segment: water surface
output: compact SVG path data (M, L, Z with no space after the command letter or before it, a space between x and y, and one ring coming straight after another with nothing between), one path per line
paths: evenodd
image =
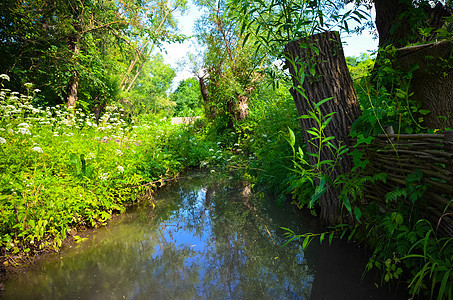
M8 299L251 299L390 299L394 298L386 289L377 289L375 283L369 280L360 281L366 259L359 250L343 243L336 243L331 247L314 243L304 252L299 241L283 246L286 241L282 227L288 227L299 233L320 230L315 220L309 216L303 216L290 206L281 208L276 206L273 199L262 195L253 195L248 184L218 178L214 180L207 174L190 176L162 189L155 198L156 209L146 206L136 208L119 217L106 227L93 231L85 242L69 247L39 263L36 268L6 283L3 298Z

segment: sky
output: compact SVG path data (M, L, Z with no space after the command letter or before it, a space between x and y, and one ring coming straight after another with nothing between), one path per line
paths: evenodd
M164 47L165 51L161 52L164 58L165 63L169 64L176 72L176 76L173 81L172 90L176 89L180 81L194 76L188 64L184 65L188 52L189 53L197 54L196 38L194 37L187 40L183 43L166 44ZM343 34L341 38L342 39L345 56L358 56L364 53L377 50L378 39L373 39L373 35L366 30L360 35L357 34L348 36ZM194 28L195 20L201 17L202 13L198 8L189 1L188 2L188 8L182 17L180 13L174 16L178 19L178 27L182 34L189 36L194 35ZM353 24L349 27L354 28Z

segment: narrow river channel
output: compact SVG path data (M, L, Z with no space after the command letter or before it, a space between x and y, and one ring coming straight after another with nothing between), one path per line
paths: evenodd
M4 299L397 299L386 288L377 288L375 283L367 278L361 280L366 260L359 250L342 242L335 242L331 247L313 242L304 253L300 242L293 242L285 246L286 238L281 227L290 228L298 233L319 231L318 223L310 216L304 216L292 206L277 207L274 200L264 195L252 195L249 185L225 179L213 178L207 174L198 174L171 184L158 192L155 198L155 210L148 206L137 207L112 221L108 226L92 231L85 242L67 247L60 252L40 261L35 268L5 283Z

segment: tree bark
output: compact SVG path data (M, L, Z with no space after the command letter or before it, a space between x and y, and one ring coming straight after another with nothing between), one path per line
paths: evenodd
M403 47L410 43L421 42L421 37L416 31L420 25L433 28L431 36L425 38L425 42L435 39L435 30L441 28L445 22L443 18L451 15L451 11L448 7L443 5L439 2L432 8L428 2L421 2L418 7L415 7L412 0L373 0L376 13L376 17L375 22L379 37L379 47L384 47L391 44L398 48Z
M212 106L211 99L205 80L210 76L207 70L205 69L201 69L203 70L198 71L196 75L198 79L200 85L200 89L203 100L204 108L205 112L205 116L212 120L213 119L214 119L216 115L214 107Z
M77 70L74 69L72 72L72 77L69 83L67 90L67 107L71 109L74 109L76 105L78 98L79 76ZM80 49L79 42L80 44L80 36L77 35L77 36L70 41L69 47L73 54L72 55L73 62L75 65L75 60L77 60L77 56L79 55Z
M294 86L302 88L305 93L306 97L293 88L290 91L294 99L299 116L306 115L312 108L313 103L332 97L332 99L321 105L320 109L323 116L335 111L331 121L323 132L325 137L334 136L335 140L330 141L336 146L340 145L353 146L348 144L348 137L352 123L361 115L360 107L353 87L353 83L347 67L340 39L339 32L325 32L288 43L285 47L287 58L287 64L291 73ZM341 189L337 189L327 182L327 191L320 197L321 215L322 220L331 225L336 224L339 220L339 207L338 196ZM324 174L329 173L332 181L342 174L350 172L352 168L352 159L347 155L343 155L333 169L329 169L328 165L324 164L319 171ZM308 141L313 138L306 130L319 127L314 119L300 119L304 137L307 144L308 153L317 153L318 149ZM323 147L320 154L321 161L336 159L328 147ZM304 68L305 80L299 81L301 68ZM314 165L318 162L316 157L310 155L310 163ZM291 61L301 62L296 65L297 71ZM314 75L310 75L310 68L315 70Z
M453 41L449 40L440 42L397 49L395 64L401 67L403 71L409 72L415 64L419 66L418 70L413 71L410 88L410 92L413 93L413 98L420 104L422 109L431 111L426 115L416 115L416 117L424 117L423 125L429 128L434 129L453 128L453 71L453 66L447 63L453 51Z

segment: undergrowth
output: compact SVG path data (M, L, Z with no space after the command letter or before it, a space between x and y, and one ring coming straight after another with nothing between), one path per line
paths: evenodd
M126 205L144 200L169 179L175 178L183 170L190 167L213 167L225 156L216 142L206 140L196 124L176 126L167 121L160 121L160 115L144 117L143 121L127 122L123 119L123 109L117 106L108 106L99 119L81 109L69 110L64 107L34 107L31 103L39 90L33 90L29 84L29 95L24 95L5 89L0 90L0 249L4 264L16 265L42 251L59 250L69 231L105 225L113 214L124 212Z

